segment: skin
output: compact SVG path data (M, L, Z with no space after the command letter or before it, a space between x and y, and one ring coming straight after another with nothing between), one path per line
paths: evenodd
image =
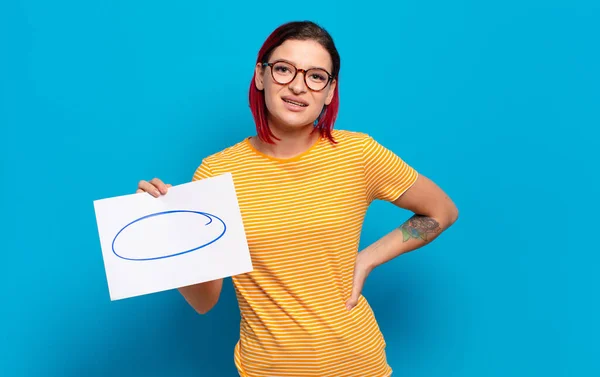
M458 209L446 193L427 177L420 175L412 186L399 198L393 202L398 207L412 211L414 215L398 227L377 241L358 253L354 271L353 287L351 297L346 301L346 306L349 311L356 306L368 275L377 267L395 258L400 255L417 249L431 242L452 225L458 218Z
M434 182L420 174L415 183L399 198L393 202L398 207L412 211L415 215L383 237L357 254L354 270L353 289L346 302L346 309L351 310L357 305L367 277L378 266L404 253L410 252L431 242L458 219L458 210L450 198ZM313 133L313 123L320 113L323 107L331 102L337 82L333 81L322 91L314 92L307 88L304 81L303 73L299 73L291 83L284 85L279 84L272 79L270 67L255 66L255 84L258 89L263 91L268 112L268 124L274 135L280 139L274 144L265 143L256 136L252 137L250 141L259 151L276 158L291 158L306 151L320 136L317 132ZM287 60L299 68L321 67L332 73L332 62L329 53L317 42L310 40L306 41L288 40L273 51L270 62L280 59ZM200 314L208 312L217 302L221 292L223 279L178 288L180 292L191 306ZM150 181L141 180L138 184L137 193L147 192L155 197L167 194L170 184L166 184L157 178ZM302 111L296 112L287 109L281 97L292 96L309 104Z
M258 89L264 91L266 104L268 111L268 124L274 135L280 139L275 145L266 143L261 140L256 136L251 138L251 144L260 151L275 158L290 158L302 153L312 145L319 137L318 133L312 133L314 120L316 120L324 106L331 103L337 83L335 79L322 91L316 92L309 90L304 81L304 74L299 72L291 83L284 85L279 84L272 79L270 68L257 64L255 68L255 84ZM293 64L298 68L306 69L316 67L322 68L329 72L333 70L332 61L328 51L315 41L309 40L302 41L294 40L287 40L272 52L269 62L283 59ZM293 112L286 109L282 97L293 96L309 104L302 112Z

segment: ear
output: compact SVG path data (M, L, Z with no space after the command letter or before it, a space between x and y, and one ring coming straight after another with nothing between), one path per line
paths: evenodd
M325 105L329 105L331 102L333 98L335 91L336 86L337 84L337 80L335 79L333 79L329 86L328 91L328 93L325 101Z
M255 68L255 76L254 74L255 85L258 90L261 91L264 89L263 74L264 76L264 69L261 63L257 63L256 67Z

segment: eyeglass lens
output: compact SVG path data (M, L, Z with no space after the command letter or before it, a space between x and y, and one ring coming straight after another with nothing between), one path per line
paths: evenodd
M316 91L322 89L327 85L329 78L328 73L322 69L317 68L313 68L305 71L305 84L311 89ZM274 80L281 84L286 84L292 81L296 74L296 68L291 64L284 62L276 62L272 67L272 73Z

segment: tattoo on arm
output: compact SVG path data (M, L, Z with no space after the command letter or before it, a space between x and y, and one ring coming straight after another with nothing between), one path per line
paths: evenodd
M433 218L417 214L412 217L399 227L403 234L403 241L405 242L412 238L417 239L421 239L426 242L430 240L432 235L438 234L441 230L438 222Z

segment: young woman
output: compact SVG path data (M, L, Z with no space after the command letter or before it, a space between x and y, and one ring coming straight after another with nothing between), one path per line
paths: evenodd
M278 27L268 38L260 50L250 88L250 106L257 126L257 136L249 137L226 149L204 158L192 178L196 180L231 172L234 181L254 268L253 272L232 277L241 313L240 338L234 350L234 361L242 377L288 376L293 377L389 377L392 372L386 360L385 342L369 305L361 293L366 278L374 268L400 255L429 243L456 221L458 214L455 205L439 187L365 133L333 130L338 108L338 78L340 58L332 39L326 30L311 22L291 22ZM369 204L376 199L387 200L416 214L385 236L359 253L358 249L361 227ZM221 279L178 289L189 304L200 313L206 313L217 303L222 287ZM137 192L147 192L157 197L166 194L169 186L156 178L149 181L140 181Z

